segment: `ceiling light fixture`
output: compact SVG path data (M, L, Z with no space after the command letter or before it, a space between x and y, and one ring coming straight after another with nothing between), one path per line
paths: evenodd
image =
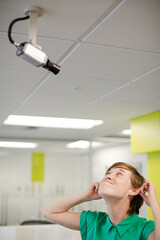
M82 140L78 140L80 141L77 141L70 143L67 144L67 148L77 148L86 149L90 147L90 146L96 148L94 147L99 147L103 146L103 143L99 142L91 141L93 142Z
M14 142L4 141L0 141L0 147L5 148L21 148L32 149L37 147L38 145L36 143L24 142Z
M43 117L31 116L12 115L11 115L4 121L4 125L10 125L25 126L40 127L59 128L64 128L83 129L89 129L103 123L103 121L99 120L81 119L62 118Z
M90 142L88 141L82 140L78 140L80 141L77 141L67 144L67 148L78 148L85 149L89 148L90 144Z
M132 130L130 129L125 129L121 132L125 135L131 135L132 134Z

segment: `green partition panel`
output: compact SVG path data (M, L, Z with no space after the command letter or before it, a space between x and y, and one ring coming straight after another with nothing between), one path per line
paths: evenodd
M160 111L158 111L142 116L141 116L131 120L131 128L132 132L131 139L131 149L132 153L148 153L148 161L147 165L148 169L148 179L150 179L156 187L159 200L160 202L160 148ZM148 219L153 219L153 217L152 212L150 207L148 207Z
M32 182L42 182L44 179L44 154L42 153L33 153L32 156Z
M148 179L150 179L153 183L156 188L158 196L159 201L160 203L160 151L156 152L150 153L148 155ZM152 216L151 208L148 208L148 217L149 219L153 219L153 214Z
M131 120L131 128L132 132L131 139L131 149L132 153L146 153L151 152L160 151L160 111L158 111L142 116L141 116Z

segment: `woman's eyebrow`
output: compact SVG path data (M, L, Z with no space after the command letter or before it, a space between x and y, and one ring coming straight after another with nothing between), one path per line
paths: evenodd
M126 173L124 169L120 168L116 168L119 170L116 172L122 172L124 175Z
M125 173L125 171L121 168L119 168L119 171L121 171Z
M113 168L116 169L119 171L122 171L124 174L125 172L126 171L121 168ZM105 175L109 174L111 171L111 169L105 173Z

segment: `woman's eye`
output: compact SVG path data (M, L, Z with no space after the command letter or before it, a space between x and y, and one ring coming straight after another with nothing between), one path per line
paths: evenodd
M122 176L122 173L120 172L117 173L118 176Z

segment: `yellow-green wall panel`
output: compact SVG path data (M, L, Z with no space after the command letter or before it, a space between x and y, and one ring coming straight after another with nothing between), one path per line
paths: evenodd
M131 149L132 153L146 153L151 152L160 151L160 111L156 111L158 112L151 113L137 118L131 120L131 128L132 132L131 139Z
M148 153L148 179L150 179L153 183L156 188L158 196L159 201L160 203L160 151L156 152L150 153ZM153 217L150 206L148 209L148 218L153 220Z
M35 181L42 182L44 179L44 154L42 153L33 153L32 156L32 181L35 182Z

